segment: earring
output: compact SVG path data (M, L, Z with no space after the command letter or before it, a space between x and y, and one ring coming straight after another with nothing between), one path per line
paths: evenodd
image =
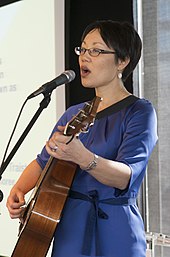
M117 75L120 80L122 77L122 73L120 72L119 71L118 75Z

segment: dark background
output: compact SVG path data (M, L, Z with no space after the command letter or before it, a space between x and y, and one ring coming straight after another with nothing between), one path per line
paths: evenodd
M80 46L80 42L81 36L83 31L87 25L95 20L100 19L108 19L120 21L127 21L133 24L133 9L132 0L121 0L117 1L111 0L103 0L105 1L97 0L65 0L65 65L66 70L71 69L75 71L76 77L74 81L73 80L67 88L66 86L66 109L71 105L89 100L94 97L94 90L85 88L81 85L79 73L78 61L78 57L75 55L74 50L75 46ZM125 84L125 85L129 92L133 93L132 77L131 75Z
M133 24L133 0L118 0L120 1L112 0L65 0L65 70L74 70L76 74L75 80L71 82L69 86L66 87L66 108L72 105L89 100L91 100L94 96L94 90L85 88L81 84L80 79L78 62L78 58L74 52L75 46L79 46L82 33L86 26L90 23L98 19L108 19L120 21L127 21ZM132 74L126 82L125 85L129 92L133 93L133 87ZM9 4L20 1L22 0L0 0L0 7Z
M20 1L22 0L0 0L0 7L2 7L2 6L16 2Z

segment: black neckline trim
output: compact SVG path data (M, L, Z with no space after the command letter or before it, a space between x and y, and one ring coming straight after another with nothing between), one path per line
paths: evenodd
M117 112L123 109L137 101L139 98L133 95L131 95L127 97L112 105L101 111L96 114L96 119L98 119L102 118L107 115L107 116Z

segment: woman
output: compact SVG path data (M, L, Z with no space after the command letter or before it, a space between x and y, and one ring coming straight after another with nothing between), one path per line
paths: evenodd
M75 162L78 166L75 178L59 224L55 232L52 256L57 257L105 256L110 257L146 257L146 243L143 222L136 203L137 194L144 176L149 157L157 141L157 127L155 110L149 101L134 96L127 91L123 83L136 66L140 58L141 52L141 39L131 24L107 20L93 22L86 28L82 36L81 46L74 49L79 58L80 71L82 86L89 88L95 88L96 95L103 99L99 105L94 125L89 129L88 133L80 134L79 138L75 137L67 144L71 137L63 135L64 127L84 104L79 104L68 109L56 124L51 136L43 150L32 163L28 166L12 189L7 201L7 205L11 218L17 218L21 216L21 206L25 203L24 196L35 184L50 155L58 159Z

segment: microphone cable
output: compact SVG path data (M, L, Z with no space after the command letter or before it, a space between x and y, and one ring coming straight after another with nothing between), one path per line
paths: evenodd
M5 160L7 153L7 152L9 148L9 146L11 142L16 129L18 123L22 112L24 108L24 107L26 104L28 100L29 99L26 99L23 104L21 108L17 118L13 129L7 145L5 150L4 154L0 168L2 167L5 161ZM1 173L0 175L1 177Z

